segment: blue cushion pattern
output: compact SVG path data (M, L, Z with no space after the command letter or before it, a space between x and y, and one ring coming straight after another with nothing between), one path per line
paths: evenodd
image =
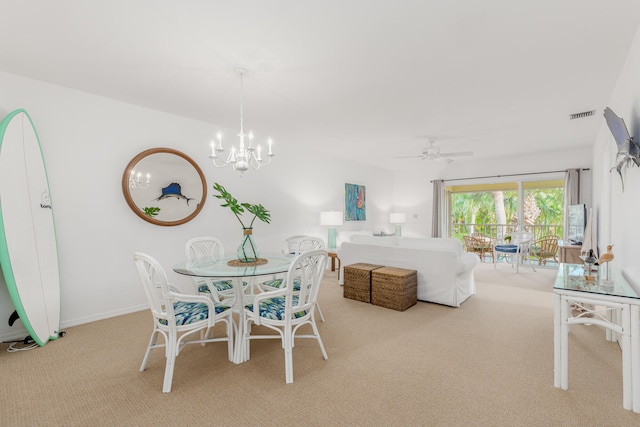
M177 327L178 326L194 323L208 318L208 306L203 303L179 302L174 302L174 310ZM230 307L226 305L218 303L214 303L216 315L230 309ZM168 325L166 319L160 319L159 322L164 325Z
M259 305L259 313L260 317L275 320L283 320L286 297L274 297L268 299L262 300ZM305 310L294 313L292 317L297 318L305 316L308 312ZM253 312L253 304L248 304L244 307ZM293 295L293 303L297 304L298 297Z
M229 291L233 289L233 284L232 280L223 280L214 282L214 285L217 291L220 292ZM206 285L201 285L197 288L199 293L210 293L210 288ZM243 282L243 286L247 286L247 282Z
M263 285L268 287L280 289L283 287L283 279L278 279L270 280L263 282ZM300 282L297 278L294 281L294 291L299 291L300 289Z
M499 252L512 253L516 253L518 249L518 245L497 245L496 247L495 245L495 250Z

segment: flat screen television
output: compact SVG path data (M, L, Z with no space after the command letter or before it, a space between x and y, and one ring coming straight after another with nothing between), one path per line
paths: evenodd
M582 245L584 237L584 231L586 227L587 213L585 204L578 204L576 205L570 205L567 212L568 218L567 227L568 225L567 235L569 240L572 245Z

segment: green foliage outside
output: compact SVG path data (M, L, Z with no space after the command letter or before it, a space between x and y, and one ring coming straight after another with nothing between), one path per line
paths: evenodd
M506 222L498 221L496 213L496 206L493 191L479 191L477 192L451 193L451 237L461 238L464 234L470 234L470 227L465 224L476 224L475 230L482 232L482 225L499 224L517 225L518 217L518 191L502 191L504 208ZM564 201L564 188L545 188L524 190L524 199L523 213L525 225L537 225L553 226L549 231L561 237L562 232ZM495 227L491 229L495 231Z

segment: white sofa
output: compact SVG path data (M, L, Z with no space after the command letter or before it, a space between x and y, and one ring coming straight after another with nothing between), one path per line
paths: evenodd
M356 263L367 263L416 270L418 283L417 290L417 296L418 300L458 307L468 298L476 292L473 270L479 261L478 255L464 252L462 243L458 239L435 238L378 237L361 235L355 235L347 242L343 242L337 252L341 265L339 275L339 283L343 285L343 277L344 267Z

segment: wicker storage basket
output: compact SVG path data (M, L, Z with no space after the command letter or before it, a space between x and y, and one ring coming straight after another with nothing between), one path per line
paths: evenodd
M356 263L344 267L344 279L343 294L344 298L347 298L369 303L371 302L371 272L384 266L364 263Z
M371 297L371 303L380 306L400 311L404 311L417 303L417 271L391 267L383 267L372 272Z

